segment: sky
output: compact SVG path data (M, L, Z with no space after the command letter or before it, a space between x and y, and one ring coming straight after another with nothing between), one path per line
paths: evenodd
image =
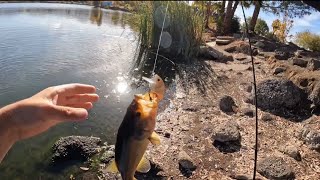
M301 18L294 18L293 21L293 25L289 32L289 35L293 35L295 36L297 32L301 32L306 30L310 30L309 31L317 34L320 35L320 12L318 11L312 11L310 15L306 15ZM270 32L272 29L272 25L271 27L272 22L276 19L278 19L282 20L282 15L281 17L277 16L272 13L266 12L262 10L261 10L259 14L259 18L265 20L269 27ZM235 16L237 16L241 19L241 23L245 22L244 21L241 6L238 6L235 13ZM254 6L249 7L251 8L245 9L245 13L246 17L252 16L254 10Z

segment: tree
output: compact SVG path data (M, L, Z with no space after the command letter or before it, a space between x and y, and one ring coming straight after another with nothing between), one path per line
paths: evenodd
M262 2L261 0L257 0L259 1L254 1L255 7L251 20L248 22L250 22L249 29L250 31L254 32L254 29L256 25L259 14L261 8Z
M302 2L310 6L319 11L320 11L320 3L317 1L308 1L310 0L307 1L303 0Z
M282 22L278 19L274 20L272 24L273 30L273 34L277 37L280 42L286 42L286 38L290 29L291 29L293 21L289 19L287 14L285 14L285 15Z
M256 26L255 24L254 32L260 35L265 35L269 32L269 28L266 22L266 21L263 20L259 18L257 20Z
M261 35L265 35L269 32L269 28L266 22L266 21L263 20L259 18L257 20L254 28L250 26L252 25L250 23L249 28L249 29L253 29L254 33ZM243 31L245 31L245 23L243 23L241 29ZM249 17L247 18L247 22L251 22L253 18Z
M304 47L302 48L308 49L313 51L317 51L320 52L320 35L314 34L308 31L304 31L306 32L301 32L296 35L296 37L295 41L298 45Z
M223 28L224 34L228 34L231 33L231 25L232 19L234 16L235 11L239 3L239 1L228 1L226 12L224 18L223 24Z
M259 0L257 1L251 1L254 3L255 7L250 24L250 30L253 31L259 15L259 14L261 7L264 11L271 12L279 16L282 14L287 14L285 15L289 18L300 17L300 18L304 16L305 15L310 15L313 9L309 6L305 4L300 1L265 1Z

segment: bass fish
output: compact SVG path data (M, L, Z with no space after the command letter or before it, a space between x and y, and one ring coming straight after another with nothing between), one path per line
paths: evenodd
M125 116L118 130L115 148L115 159L107 166L106 171L109 172L120 172L121 176L123 180L135 180L134 175L136 171L144 173L148 172L151 168L149 160L146 159L145 154L147 147L150 142L155 145L160 145L160 140L159 135L154 132L159 101L163 99L164 94L165 90L165 86L163 80L156 74L152 79L144 78L146 80L150 83L150 92L143 94L135 94L133 100L127 109Z

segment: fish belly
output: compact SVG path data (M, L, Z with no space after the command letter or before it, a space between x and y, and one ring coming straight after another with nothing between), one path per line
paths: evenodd
M123 146L122 153L122 155L120 159L120 164L119 166L121 175L122 174L123 179L131 179L134 175L138 165L144 154L146 150L149 143L149 140L147 139L139 140L132 138L126 143L126 146Z

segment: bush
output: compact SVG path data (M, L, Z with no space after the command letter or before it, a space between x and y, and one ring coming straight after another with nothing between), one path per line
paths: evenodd
M308 31L304 31L306 32L301 32L296 35L296 39L295 41L298 45L303 47L304 48L309 50L316 51L320 52L320 35L315 34Z

